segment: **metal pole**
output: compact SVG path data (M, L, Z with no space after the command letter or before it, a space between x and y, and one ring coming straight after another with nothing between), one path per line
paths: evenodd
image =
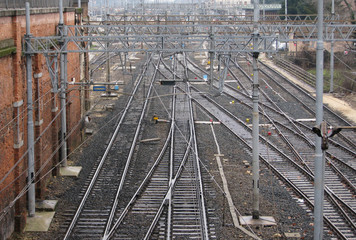
M107 82L110 83L110 77L111 79L110 72L110 54L108 50L107 52L107 75L106 73ZM107 96L111 95L111 89L109 84L107 87ZM107 42L107 51L109 48L109 42Z
M287 0L285 0L285 17L286 19L284 20L287 20Z
M314 203L314 240L321 240L323 237L323 211L324 189L324 180L325 158L323 150L321 148L322 139L320 137L316 137L315 160L315 166L314 189L315 194ZM318 0L318 18L317 25L318 31L316 59L316 124L319 126L323 120L323 60L324 56L323 49L324 51L323 38L323 0Z
M258 52L253 52L253 85L252 96L253 104L252 123L253 127L252 131L252 135L253 139L252 138L253 146L252 155L253 161L252 165L253 171L253 204L252 219L259 219L259 214L260 216L259 209L259 114L258 110L259 98L259 92L258 69L257 62L258 56ZM254 0L254 22L253 45L253 49L255 50L257 49L259 29L258 30L259 11L258 0Z
M67 47L65 42L61 43L64 44L63 50L60 54L60 69L61 91L60 95L61 115L61 139L60 139L62 144L61 151L61 158L62 164L60 164L64 167L67 167L67 149L66 134L67 130L66 121L66 94L67 72ZM64 27L63 18L63 0L60 0L60 19L59 26L62 37L65 37L67 34L67 28Z
M62 165L63 167L67 167L67 149L66 134L67 130L66 123L66 80L67 80L66 76L67 54L61 53L60 57L61 71L61 92L60 96L61 114L61 141L62 145L61 149Z
M34 132L33 111L32 88L32 60L31 55L28 51L30 47L27 42L26 51L27 49L26 58L26 65L27 87L27 107L28 111L27 122L27 128L28 134L27 139L28 143L28 174L27 178L28 190L28 214L31 218L35 216L35 199L34 168ZM26 38L29 38L30 34L30 6L29 2L26 2Z
M210 53L209 51L210 55L210 92L213 88L214 74L213 72L215 70L213 69L214 65L214 52L212 51L212 47Z
M107 0L104 0L103 15L103 21L106 21L107 19Z
M100 9L101 21L105 20L103 19L103 15L102 2L104 0L100 0Z
M145 12L144 7L144 0L141 0L142 8L142 14L143 16Z
M109 8L110 10L108 0L106 0L105 3L106 7L105 5L105 10L106 20L108 20L108 16L107 16L109 13Z
M329 92L331 93L333 92L334 78L334 31L332 31L331 36L332 40L331 41L330 58L330 87ZM331 8L332 21L334 20L335 14L334 0L332 0L332 10Z
M63 0L60 0L59 3L59 17L60 15L59 21L59 25L63 25L64 24L63 17Z
M214 72L213 66L214 68L214 54L213 49L215 48L214 43L213 27L211 25L210 30L210 37L211 41L210 46L210 53L209 51L210 57L210 91L212 91L213 87L214 75L213 70Z
M174 142L175 136L174 138L175 128L175 114L176 94L176 87L174 87L173 95L172 108L172 114L171 118L172 124L171 122L172 130L171 140L170 147L170 158L169 169L170 167L169 176L169 185L167 186L172 186L172 182L174 174ZM172 191L169 191L168 205L167 230L167 234L166 239L169 240L171 239L172 211L172 200L173 196ZM172 60L175 61L175 59Z

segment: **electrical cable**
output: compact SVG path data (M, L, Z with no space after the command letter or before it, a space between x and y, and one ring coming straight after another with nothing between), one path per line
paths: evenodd
M103 129L124 111L125 110L122 110L103 125L100 129L95 132L89 137L86 139L71 152L67 157L69 157L73 154L83 145L89 140L92 138ZM25 187L22 190L9 205L2 210L1 209L2 215L0 215L0 222L4 217L10 208L14 206L15 202L24 195L27 191L29 187L29 186L28 182ZM45 173L41 178L36 181L35 180L35 179L43 168L42 166L39 171L37 171L33 179L32 179L35 184L39 182L56 168L66 159L62 159L54 166ZM44 163L43 166L45 166L53 157L60 149L64 142L61 142L55 150L51 155ZM66 140L67 140L81 123L81 121L79 121L72 129L70 133L66 135L65 141ZM22 175L27 172L27 170L23 172L20 174ZM0 193L4 190L3 188L0 192ZM86 116L84 115L82 119L81 120Z
M225 193L222 186L218 183L213 175L199 157L197 153L196 155L198 160L205 170L210 177L216 185L218 188L224 195L225 197ZM186 138L181 130L177 124L175 122L175 126L178 131L183 138L186 143L189 144L188 139L186 139ZM251 232L257 237L257 235L249 225L247 225ZM191 145L190 147L192 152L195 154L195 151L193 147ZM235 207L234 207L236 212L241 216L241 215L237 208ZM164 105L163 105L168 115L170 115L169 111L168 111ZM183 166L188 172L190 170L188 169L187 169ZM190 95L186 93L185 93L185 95ZM160 99L161 103L163 103L162 99L161 101ZM158 97L159 98L160 98L159 94ZM191 99L191 96L190 97Z
M76 129L81 123L85 116L85 113L83 116L67 135L63 142L61 142L57 148L46 161L42 164L41 168L37 171L34 177L31 182L33 181L33 182L37 183L51 172L62 163L65 159L63 159L46 173L37 181L35 181L35 179L42 170L52 158L59 150L66 140L73 134ZM7 211L3 210L2 209L3 215L0 216L0 222L2 219L6 214L9 209L14 205L17 200L27 192L29 185L28 183L9 205L8 204ZM123 112L125 110L123 110L120 112L107 122L95 133L84 141L75 149L68 155L68 157L72 155L77 150L85 143L94 136L102 129L107 126L110 122ZM4 188L0 190L0 193L6 189L13 183L22 175L27 172L28 168L27 168L15 179ZM26 155L28 153L28 149L19 161L18 161L11 171L15 170L14 169L19 163ZM100 99L88 110L89 111L95 107L96 105L100 100ZM45 130L49 129L50 125L52 124L55 119L54 119ZM56 117L57 118L62 111L63 107ZM44 132L43 132L39 138L37 138L35 144L40 138ZM0 183L1 184L7 176L1 180ZM67 101L66 106L69 102L71 101Z
M15 121L22 115L22 117L20 120L23 120L28 114L23 115L28 109L28 106L26 106L17 116L12 119L0 129L0 133L1 132ZM32 107L34 107L36 103L37 103L47 96L47 94L51 93L52 89L51 89L46 92L42 94L39 98L34 101ZM81 71L80 67L76 67L74 71L71 71L70 76L69 78L77 74ZM49 81L44 81L44 84L40 86L42 87L46 86L46 85L51 83L50 79ZM8 133L5 133L1 135L0 138L7 134ZM9 108L9 110L10 112L12 108ZM54 97L51 98L51 99L52 100ZM58 94L57 92L56 94Z
M0 184L2 184L5 180L21 161L27 156L29 150L28 148L25 152L19 159L10 169L3 177L0 181ZM49 129L54 121L60 116L63 110L63 108L61 108L59 112L57 114L51 121L48 125L41 133L36 139L34 142L34 146L40 139ZM70 103L70 99L76 98L76 96L74 96L69 98L66 104L66 106ZM23 173L27 171L27 169L16 178L10 183L12 183L20 177ZM6 189L10 184L5 187L6 188L0 189L0 193ZM83 119L79 120L82 121L82 120Z

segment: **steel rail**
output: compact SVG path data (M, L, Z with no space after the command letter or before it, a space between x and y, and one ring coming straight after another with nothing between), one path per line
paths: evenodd
M301 92L307 97L315 101L315 98L312 96L305 90L299 86L294 83L293 83L285 77L279 73L274 69L269 67L269 66L264 63L260 61L260 64L270 71L278 75L287 82L294 88ZM341 117L329 108L326 106L324 106L324 109L328 111L328 113L332 114L333 116L337 118L345 124L350 126L351 124L346 120ZM267 76L269 76L273 81L273 77L270 76L265 70L261 69L259 70ZM309 110L313 113L315 113L310 107L306 106L307 109L311 109ZM355 146L356 148L356 145Z
M292 125L295 130L294 132L297 131L299 135L302 135L309 144L312 145L312 141L308 138L305 135L294 123L294 122L284 111L280 109L276 103L272 101L272 100L263 90L259 90L262 95L273 107L269 106L266 104L262 102L259 103L259 109L261 110L260 114L265 117L272 123L274 127L276 127L279 133L281 134L282 138L286 144L288 144L293 151L296 157L302 162L304 162L303 158L300 155L295 149L292 145L278 128L275 124L275 119L272 119L271 115L266 113L265 108L271 111L272 112L277 114L286 119L286 121ZM242 96L244 94L237 91L237 90L230 86L226 84L225 87L227 87L229 91L233 91L234 93L238 93ZM224 93L234 99L239 100L233 94L225 90L224 89ZM252 106L248 104L244 104L250 108L252 108ZM307 168L309 169L307 170L311 172L311 168Z
M288 129L295 134L295 130L290 129L285 125L273 119L264 111L262 111L261 114L265 115L273 125L278 132L280 137L282 137L283 141L291 148L296 156L308 170L311 174L312 172L308 165L300 155L293 145L276 125L277 124L283 127ZM271 108L263 103L259 104L266 107L271 111L275 111L283 117L284 117L291 123L293 127L297 129L299 133L296 135L304 140L310 147L314 149L315 145L306 135L302 130L295 125L293 120L289 117L275 104L276 109ZM355 186L331 161L330 157L328 157L327 160L329 163L329 165L334 171L348 186L351 190L355 192ZM347 153L355 156L354 152L350 151L344 146L333 141L332 143L340 148ZM263 95L267 98L269 102L273 103L273 102L264 91L261 91ZM230 86L226 85L228 88L237 93L240 93ZM225 91L223 92L233 98L236 98ZM336 157L333 155L334 160L342 161ZM355 169L348 165L347 166L355 171ZM248 107L252 107L250 105L246 104ZM306 129L310 131L310 127ZM326 153L331 156L329 152Z
M110 215L107 221L106 227L104 233L103 239L107 239L109 237L107 236L112 236L114 229L112 228L110 229L112 222L114 218L118 203L120 194L125 181L129 166L130 165L138 137L142 127L143 119L146 113L146 111L150 97L153 86L153 85L157 71L156 70L153 74L149 89L148 88L147 96L143 105L143 110L142 108L141 114L135 133L130 150L128 155L123 173L122 173L120 181L116 194L110 213Z
M350 225L353 225L352 222L346 213L343 213L344 217L352 224ZM344 181L346 178L346 182L349 182L350 184L351 189L353 189L352 185L347 179L346 177L341 174L340 175L343 179L344 177ZM307 141L308 144L311 144L311 141L309 139L305 139L307 137L303 134L302 134L304 138L305 141ZM343 204L347 206L349 211L350 211L350 207L347 204L343 203ZM293 151L296 152L296 149L292 146L289 144L291 148L295 150ZM291 119L287 117L286 117L290 122L291 120ZM285 141L290 142L286 139L285 137ZM272 100L270 99L266 96L269 100L270 101ZM274 122L271 119L269 120L272 122ZM303 166L304 164L305 166L305 162L304 161L301 162L304 162ZM310 168L309 171L310 172L311 172ZM326 189L327 190L328 190L327 186ZM272 109L275 111L277 110ZM284 115L282 114L281 114L282 116ZM302 159L301 156L300 159ZM342 200L340 199L339 199L340 201ZM339 170L334 170L337 171ZM278 107L277 109L279 109ZM225 93L226 95L226 92ZM354 215L354 212L353 213Z
M326 153L328 162L334 166L334 165L333 161L337 161L337 162L342 164L342 165L350 170L354 173L356 173L356 169L353 167L347 164L338 157L331 153L327 150ZM339 144L334 141L330 141L331 144L335 145L335 146L353 157L356 157L356 156L355 152L354 152L340 144ZM308 144L311 148L315 148L315 145L312 141L311 143L309 139L307 136L298 134L298 137L303 139L302 140L304 141L308 143ZM275 123L284 128L288 130L293 132L294 131L287 126L275 120L274 121ZM350 186L349 187L356 191L355 185L348 180L349 179L344 179L345 180L343 181L350 182ZM312 131L307 126L303 125L300 126L305 127L306 132L307 131ZM339 172L344 175L341 170L339 170L335 165L335 171Z
M310 146L315 147L314 143L310 140L300 128L295 124L295 120L292 119L273 102L263 90L261 90L262 95L274 106L274 109L267 105L261 102L260 104L260 108L263 106L268 108L268 109L277 113L285 117L289 123L293 126L293 128L297 130L301 136ZM284 141L289 145L295 154L296 156L307 167L307 165L304 161L300 155L287 139L284 136ZM349 183L350 188L354 190L353 184L342 174L340 170L338 170L334 165L335 172L340 173L339 175L343 178L345 182ZM226 87L238 94L243 95L240 91L238 91L229 85L225 84ZM342 145L338 144L345 152L346 150L347 152L347 148ZM248 79L250 79L246 72L244 72L240 67L240 69ZM225 91L223 92L233 98L235 98L234 96ZM275 121L268 117L272 123ZM235 61L234 60L234 65L238 67ZM353 153L352 151L348 151L350 154L354 154ZM251 107L250 105L246 104L245 103L246 106ZM311 168L307 168L310 170L307 170L311 172ZM245 96L246 98L250 98L246 95ZM342 161L336 158L334 159L337 160ZM200 69L197 65L196 68ZM332 142L336 145L335 141ZM233 73L231 70L230 68L230 72ZM261 109L262 111L263 113L263 109Z
M208 96L202 96L210 101L220 109L220 111L226 111L227 114L241 124L244 128L249 130L250 132L251 130L251 129L247 127L244 123L235 117L234 116L234 115L222 107L213 100L207 97ZM279 152L279 154L290 161L295 167L301 171L305 171L299 165L282 152L280 152L278 148L272 146L272 147L275 151ZM237 134L236 133L235 131L228 126L226 125L222 122L229 130L241 140L243 140L244 144L251 150L252 149L249 143L248 143ZM330 223L332 228L337 230L335 231L338 231L339 230L327 219L326 221ZM207 109L196 101L195 101L199 106L203 108L207 111L209 112L209 110ZM268 161L264 159L260 156L260 159L262 159L268 163L267 165L272 167L273 165L269 163L268 162ZM304 194L300 196L304 198L305 195ZM280 175L284 177L282 178L285 179L287 178L282 175ZM311 204L311 202L307 197L306 199L307 201L308 199ZM344 236L342 239L346 239ZM310 177L308 174L307 175L310 179Z
M145 73L147 69L151 56L150 56L146 62L142 71L142 73L139 78L138 82L133 91L127 103L119 122L116 127L114 132L106 149L94 174L86 191L81 201L71 222L68 228L64 237L64 240L69 239L69 237L77 221L86 201L95 183L102 168L110 150L113 144L120 129L124 119L132 102Z
M173 94L172 112L172 116L171 119L173 127L172 132L172 136L170 145L169 168L169 185L171 185L173 180L174 170L174 145L175 141L174 137L175 129L175 119L176 109L175 111L176 103L176 87L174 87ZM173 194L172 196L172 191L169 191L168 200L168 207L167 226L167 234L166 239L169 240L171 239L171 234L172 214L172 200Z
M315 114L313 109L312 109L302 101L297 98L294 94L290 93L291 96L297 101L305 107L311 114ZM351 146L356 146L354 142L347 137L342 134L338 136L345 141L345 142ZM290 118L290 122L294 128L298 131L303 135L305 135L305 133L301 131L298 127L295 122L295 120ZM327 110L335 116L340 119L347 124L347 121L342 118L330 109L325 106L324 106ZM236 67L238 67L249 80L252 81L246 72L239 66L233 61ZM284 89L285 89L281 84L269 75L266 75L279 86ZM311 96L302 89L301 89L303 93L310 97L313 99ZM264 96L268 98L266 94L262 91ZM275 103L274 105L278 110L279 108ZM296 86L297 90L301 88L298 86ZM287 79L285 77L281 76L283 79ZM276 74L281 75L276 72L274 73ZM334 141L331 138L330 141ZM312 143L311 139L309 143ZM343 148L347 148L344 145ZM294 85L292 82L293 86L294 88Z
M264 104L265 103L260 103L260 105L264 105L268 107L269 110L277 112L278 114L287 119L287 121L291 122L293 127L297 127L299 133L298 134L293 130L289 128L283 124L278 122L270 117L269 114L264 111L261 111L261 114L266 117L273 125L278 132L278 136L282 138L283 140L289 147L297 158L308 171L313 174L310 168L293 145L276 125L277 123L295 134L304 141L313 149L315 148L315 144L305 135L283 111L272 101L264 91L261 91L262 93L267 99L270 102L277 108L275 109L271 108ZM351 190L355 193L355 185L332 163L330 158L326 158L329 163L328 166L332 168L337 175L344 181ZM223 92L232 98L237 99L233 95L225 91ZM240 93L233 88L225 84L230 89L237 93ZM252 108L249 104L244 104L251 108ZM346 150L343 148L344 152ZM338 157L333 157L336 159ZM345 202L344 204L348 206Z
M296 90L301 92L305 95L310 99L315 102L315 98L313 97L303 89L299 86L293 83L287 79L287 78L280 74L275 70L271 68L267 65L260 61L261 64L268 69L279 76L283 79ZM309 112L314 115L315 111L304 102L300 100L293 94L288 91L291 97L295 99L298 103L302 104L305 109ZM346 120L342 118L337 114L329 108L326 106L324 106L328 113L332 114L332 116L334 116L345 124L350 125ZM260 69L260 71L281 88L285 89L280 82L279 82L265 71L266 70ZM339 138L340 137L351 146L355 147L356 149L356 144L351 140L347 137L342 134L339 134ZM246 72L234 61L233 60L234 65L251 81L252 81ZM299 128L293 123L292 123L296 130L297 129Z
M117 229L120 225L130 210L137 199L140 195L140 194L143 190L146 184L148 183L154 172L157 168L163 158L163 156L165 152L166 151L172 137L172 135L173 125L171 124L170 130L164 145L159 155L149 171L131 199L122 212L113 225L112 229ZM111 237L108 233L108 235L104 239Z
M287 155L282 152L275 146L268 141L262 136L260 136L260 139L269 146L275 151L279 153L280 155L281 156L291 162L296 169L301 172L307 177L311 180L313 179L313 176L293 160L287 156ZM240 125L245 126L245 129L249 129L250 132L251 130L242 121L237 118L231 113L216 102L208 96L204 95L205 96L201 96L206 99L217 107L221 111L223 111L229 116L240 124ZM333 230L343 239L347 239L335 225L324 215L324 219ZM338 209L344 214L344 219L349 222L350 225L353 226L352 221L350 223L350 219L346 213L346 216L344 212L342 209ZM207 108L203 106L194 98L194 99L196 103L207 111L210 112ZM236 134L236 130L231 129L227 126L238 138L243 140L242 138L237 135ZM328 197L330 195L330 191L326 186L325 191ZM251 149L250 145L246 142L244 141L250 150ZM273 166L269 162L267 165ZM225 124L222 120L222 124L224 124L225 126ZM217 117L219 120L219 116L214 116ZM190 87L193 88L194 90L194 87ZM259 157L262 158L262 156Z
M261 91L262 95L263 96L272 104L274 108L265 104L262 102L260 102L260 110L263 111L262 106L267 108L275 112L284 116L292 125L299 133L304 134L295 124L293 120L283 111L278 107L278 105L273 102L264 91ZM231 74L239 83L242 88L245 92L246 93L241 93L241 91L238 91L226 83L225 86L236 93L241 95L250 100L251 100L250 95L248 95L247 90L247 89L242 82L240 82L235 74L230 67L229 70ZM234 61L232 61L236 67L238 67L247 78L252 82L251 78L248 75L243 69L239 67L237 63ZM205 72L204 70L201 70L201 68L191 60L189 58L189 60L195 67L199 69L200 71ZM236 98L235 97L225 91L224 92L224 93L229 95L234 98ZM244 102L243 102L246 106L250 107L252 107ZM219 79L215 78L213 79L217 80Z
M196 165L200 163L196 163L195 165L197 169L195 171L196 175L196 180L199 184L200 188L199 189L199 193L197 194L199 201L201 217L202 224L201 222L200 226L202 226L202 230L201 230L203 238L206 239L207 236L208 238L207 226L206 221L207 223L206 217L204 201L202 193L202 184L201 186L202 181L200 173L200 168ZM170 210L169 208L170 204L169 204L173 190L171 190L171 193L168 193L168 199L162 201L162 204L157 214L155 219L158 219L158 215L162 214L163 209L162 208L163 204L167 204L168 205L168 209L167 230L167 234L166 238L170 240L170 222L169 218L172 218L168 215L170 215ZM173 68L173 69L169 68L166 63L162 61L163 64L169 72L171 72L175 77L179 73L175 70L177 70L174 64L172 63L174 67ZM194 135L194 128L192 128L192 124L191 122L190 127L191 135ZM192 112L191 106L189 108L190 114L191 116ZM182 65L184 66L184 72L186 72L186 66ZM176 55L176 59L180 58ZM171 154L171 158L169 159L172 159L172 151ZM151 223L154 225L155 223L156 222ZM150 228L151 230L152 228L152 224ZM171 165L172 167L172 161L171 163L170 167ZM179 174L180 170L178 170Z
M178 73L174 71L167 65L168 64L164 62L166 61L162 61L163 66L164 65L166 70L167 70L172 74L173 78L176 77L182 80L185 78L177 74ZM167 79L169 79L168 77Z
M106 239L112 237L114 232L113 233L114 229L117 229L122 222L124 218L128 213L129 209L133 207L134 202L137 198L137 193L136 193L119 217L113 227L111 232L103 239ZM162 158L167 148L169 143L171 143L171 149L173 148L172 141L173 143L174 133L175 124L174 117L175 119L175 114L172 114L172 117L170 130L169 137L166 141L165 148L164 146L164 151L162 150L160 154L160 158ZM147 176L146 176L145 180L141 185L140 189L142 190L145 183L148 183L150 177L152 177L153 173L153 167ZM165 196L165 200L163 202L166 204L172 193L172 192L168 190ZM175 94L173 94L173 103L175 106ZM155 164L154 165L156 169L159 163L157 160ZM188 150L186 150L186 153L184 159L186 159L188 155ZM174 182L175 180L172 176L170 183L171 186L173 180ZM160 208L158 211L159 214L161 214L162 206L162 204ZM158 64L157 63L156 67L156 71L158 71ZM160 57L159 62L160 63L161 62L161 58ZM173 113L175 112L174 107L173 108ZM169 159L173 159L172 155ZM172 152L172 150L169 151ZM171 166L173 166L172 163ZM154 219L153 222L155 221Z
M189 98L189 106L190 114L189 116L191 124L190 123L191 129L191 134L193 141L193 147L194 147L193 151L195 158L196 170L197 178L199 185L199 193L198 197L200 201L199 202L201 205L200 209L201 219L202 233L203 231L202 238L203 239L209 239L208 230L205 202L204 193L203 189L201 172L200 167L200 163L198 153L197 141L195 129L194 124L194 120L192 102L192 98L190 90L190 85L191 84L187 83L187 90Z
M269 67L265 64L261 62L260 61L261 64L272 72L279 75L279 76L287 82L291 86L301 92L307 97L315 102L315 98L299 86L294 83L293 83L285 77L281 75L275 70ZM351 124L346 120L339 115L337 114L328 107L324 105L325 106L323 106L326 111L324 114L328 113L329 114L340 121L344 124L351 126ZM356 149L356 143L350 139L342 133L337 134L341 138L351 146ZM283 87L281 84L272 77L265 71L261 68L260 71L270 78L274 82L281 87ZM310 113L315 114L315 111L298 99L299 98L293 97L304 106ZM328 120L329 124L330 124L331 119ZM292 98L294 95L291 94Z
M155 226L156 226L163 211L163 209L168 203L170 196L174 190L178 180L184 168L184 166L189 156L191 149L192 140L192 136L191 136L188 143L185 153L177 171L172 180L171 183L168 188L164 198L150 226L145 235L144 239L147 240L149 239L153 231Z
M289 128L283 124L277 122L277 121L273 120L273 125L278 131L279 136L288 144L291 149L294 149L294 151L298 152L291 142L288 139L285 135L280 129L277 125L277 124L291 132L296 135L296 137L307 143L311 149L311 150L315 148L315 144L311 143L310 142L310 141L306 136L298 134L295 134L295 131ZM331 160L328 156L326 159L328 163L329 164L325 167L330 167L342 180L353 193L351 194L355 195L356 193L356 188L354 184L343 174L341 170L339 170L337 166L331 162ZM314 175L312 170L308 167L308 163L303 160L300 155L302 163L308 170L312 175ZM326 184L326 187L328 187L328 184Z

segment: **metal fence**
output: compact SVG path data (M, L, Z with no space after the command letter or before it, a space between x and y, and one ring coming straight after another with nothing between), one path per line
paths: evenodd
M44 8L55 7L59 7L59 0L0 0L0 9L10 9L21 8L25 8L25 3L29 1L31 8ZM76 0L63 0L63 6L65 7L69 7L73 6L73 3L78 1Z

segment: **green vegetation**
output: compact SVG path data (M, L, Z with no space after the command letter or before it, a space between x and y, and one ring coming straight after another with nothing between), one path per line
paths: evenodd
M313 14L317 14L316 2L309 0L287 0L287 8L288 14L307 15ZM281 1L282 7L279 13L282 14L286 13L285 12L285 1L283 0Z
M10 55L14 53L16 53L16 49L18 48L15 47L9 47L1 49L0 50L0 58L3 57Z
M349 80L344 76L345 72L341 70L335 69L334 70L334 91L337 92L349 92L353 90L355 90L356 87L354 83ZM330 86L330 70L328 69L324 69L323 73L324 81L324 92L329 92ZM316 75L316 71L315 69L311 69L307 71L314 75Z
M0 40L0 58L3 57L10 55L14 53L16 53L17 48L16 47L14 41L15 40L11 38L9 39Z
M265 4L279 4L282 2L279 0L265 0ZM263 0L260 0L261 5L263 2Z

